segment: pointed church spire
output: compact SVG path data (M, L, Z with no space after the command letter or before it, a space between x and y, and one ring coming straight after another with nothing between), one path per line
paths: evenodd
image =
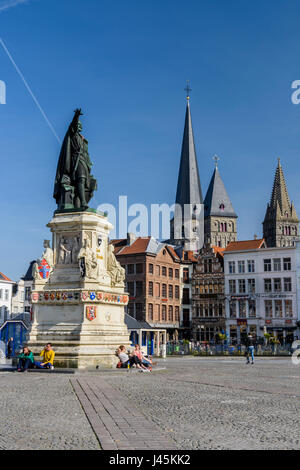
M205 197L204 204L205 230L205 242L211 245L225 248L229 242L236 241L237 233L236 221L237 217L228 194L226 190L218 169L218 163L219 157L215 155L213 158L215 164L215 168Z
M176 196L176 203L184 207L184 204L201 204L203 201L197 160L194 139L191 115L190 109L189 94L187 97L187 101L183 139L182 142L181 157Z
M218 169L217 164L216 155L214 158L216 167L214 171L204 200L205 216L209 216L232 217L237 217L228 194L226 190Z
M268 247L293 246L295 240L298 236L299 232L299 222L294 205L290 202L280 158L278 158L278 162L276 170L270 202L267 207L265 218L263 224L263 233Z
M199 217L201 217L203 200L196 153L191 115L190 106L190 93L191 89L188 81L186 89L187 98L184 129L181 151L181 155L176 194L176 203L174 217L171 221L171 239L176 244L184 245L185 249L192 250L199 250L203 245L203 236L204 230L203 223L199 223Z
M278 202L282 215L286 210L289 211L291 204L287 190L284 176L282 168L280 161L280 158L278 158L278 164L276 170L271 199L270 203L270 207L274 209Z

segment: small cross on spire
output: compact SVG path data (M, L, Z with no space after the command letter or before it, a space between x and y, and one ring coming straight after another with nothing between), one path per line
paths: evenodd
M192 90L190 87L190 82L191 81L187 80L187 84L185 89L186 93L186 97L188 101L190 98L190 93Z
M213 158L216 170L218 167L218 161L221 159L217 156L219 155L214 155Z

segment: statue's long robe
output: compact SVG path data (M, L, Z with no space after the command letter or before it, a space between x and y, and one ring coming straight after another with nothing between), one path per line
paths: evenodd
M86 178L86 186L89 187L89 181L91 164L88 152L87 151L87 142L78 132L74 132L73 128L71 124L66 134L62 145L58 162L55 180L54 191L53 196L56 200L58 204L59 202L62 182L66 183L67 182L65 177L68 177L68 182L70 185L74 185L77 178L82 177Z

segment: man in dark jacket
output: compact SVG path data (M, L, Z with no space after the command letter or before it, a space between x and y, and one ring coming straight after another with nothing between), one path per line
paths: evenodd
M7 347L7 357L8 359L11 358L13 351L13 339L12 337L8 340Z
M252 360L251 364L254 364L254 339L251 334L249 334L246 339L245 343L246 347L246 354L247 364L250 364L250 354Z

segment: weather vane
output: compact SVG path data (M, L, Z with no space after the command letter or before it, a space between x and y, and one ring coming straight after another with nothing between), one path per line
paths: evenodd
M218 161L221 159L217 156L219 155L214 155L213 158L215 165L216 168L218 168Z
M190 93L192 90L190 87L190 82L191 81L187 80L187 85L185 89L185 90L187 94L187 100L191 99L190 98Z

